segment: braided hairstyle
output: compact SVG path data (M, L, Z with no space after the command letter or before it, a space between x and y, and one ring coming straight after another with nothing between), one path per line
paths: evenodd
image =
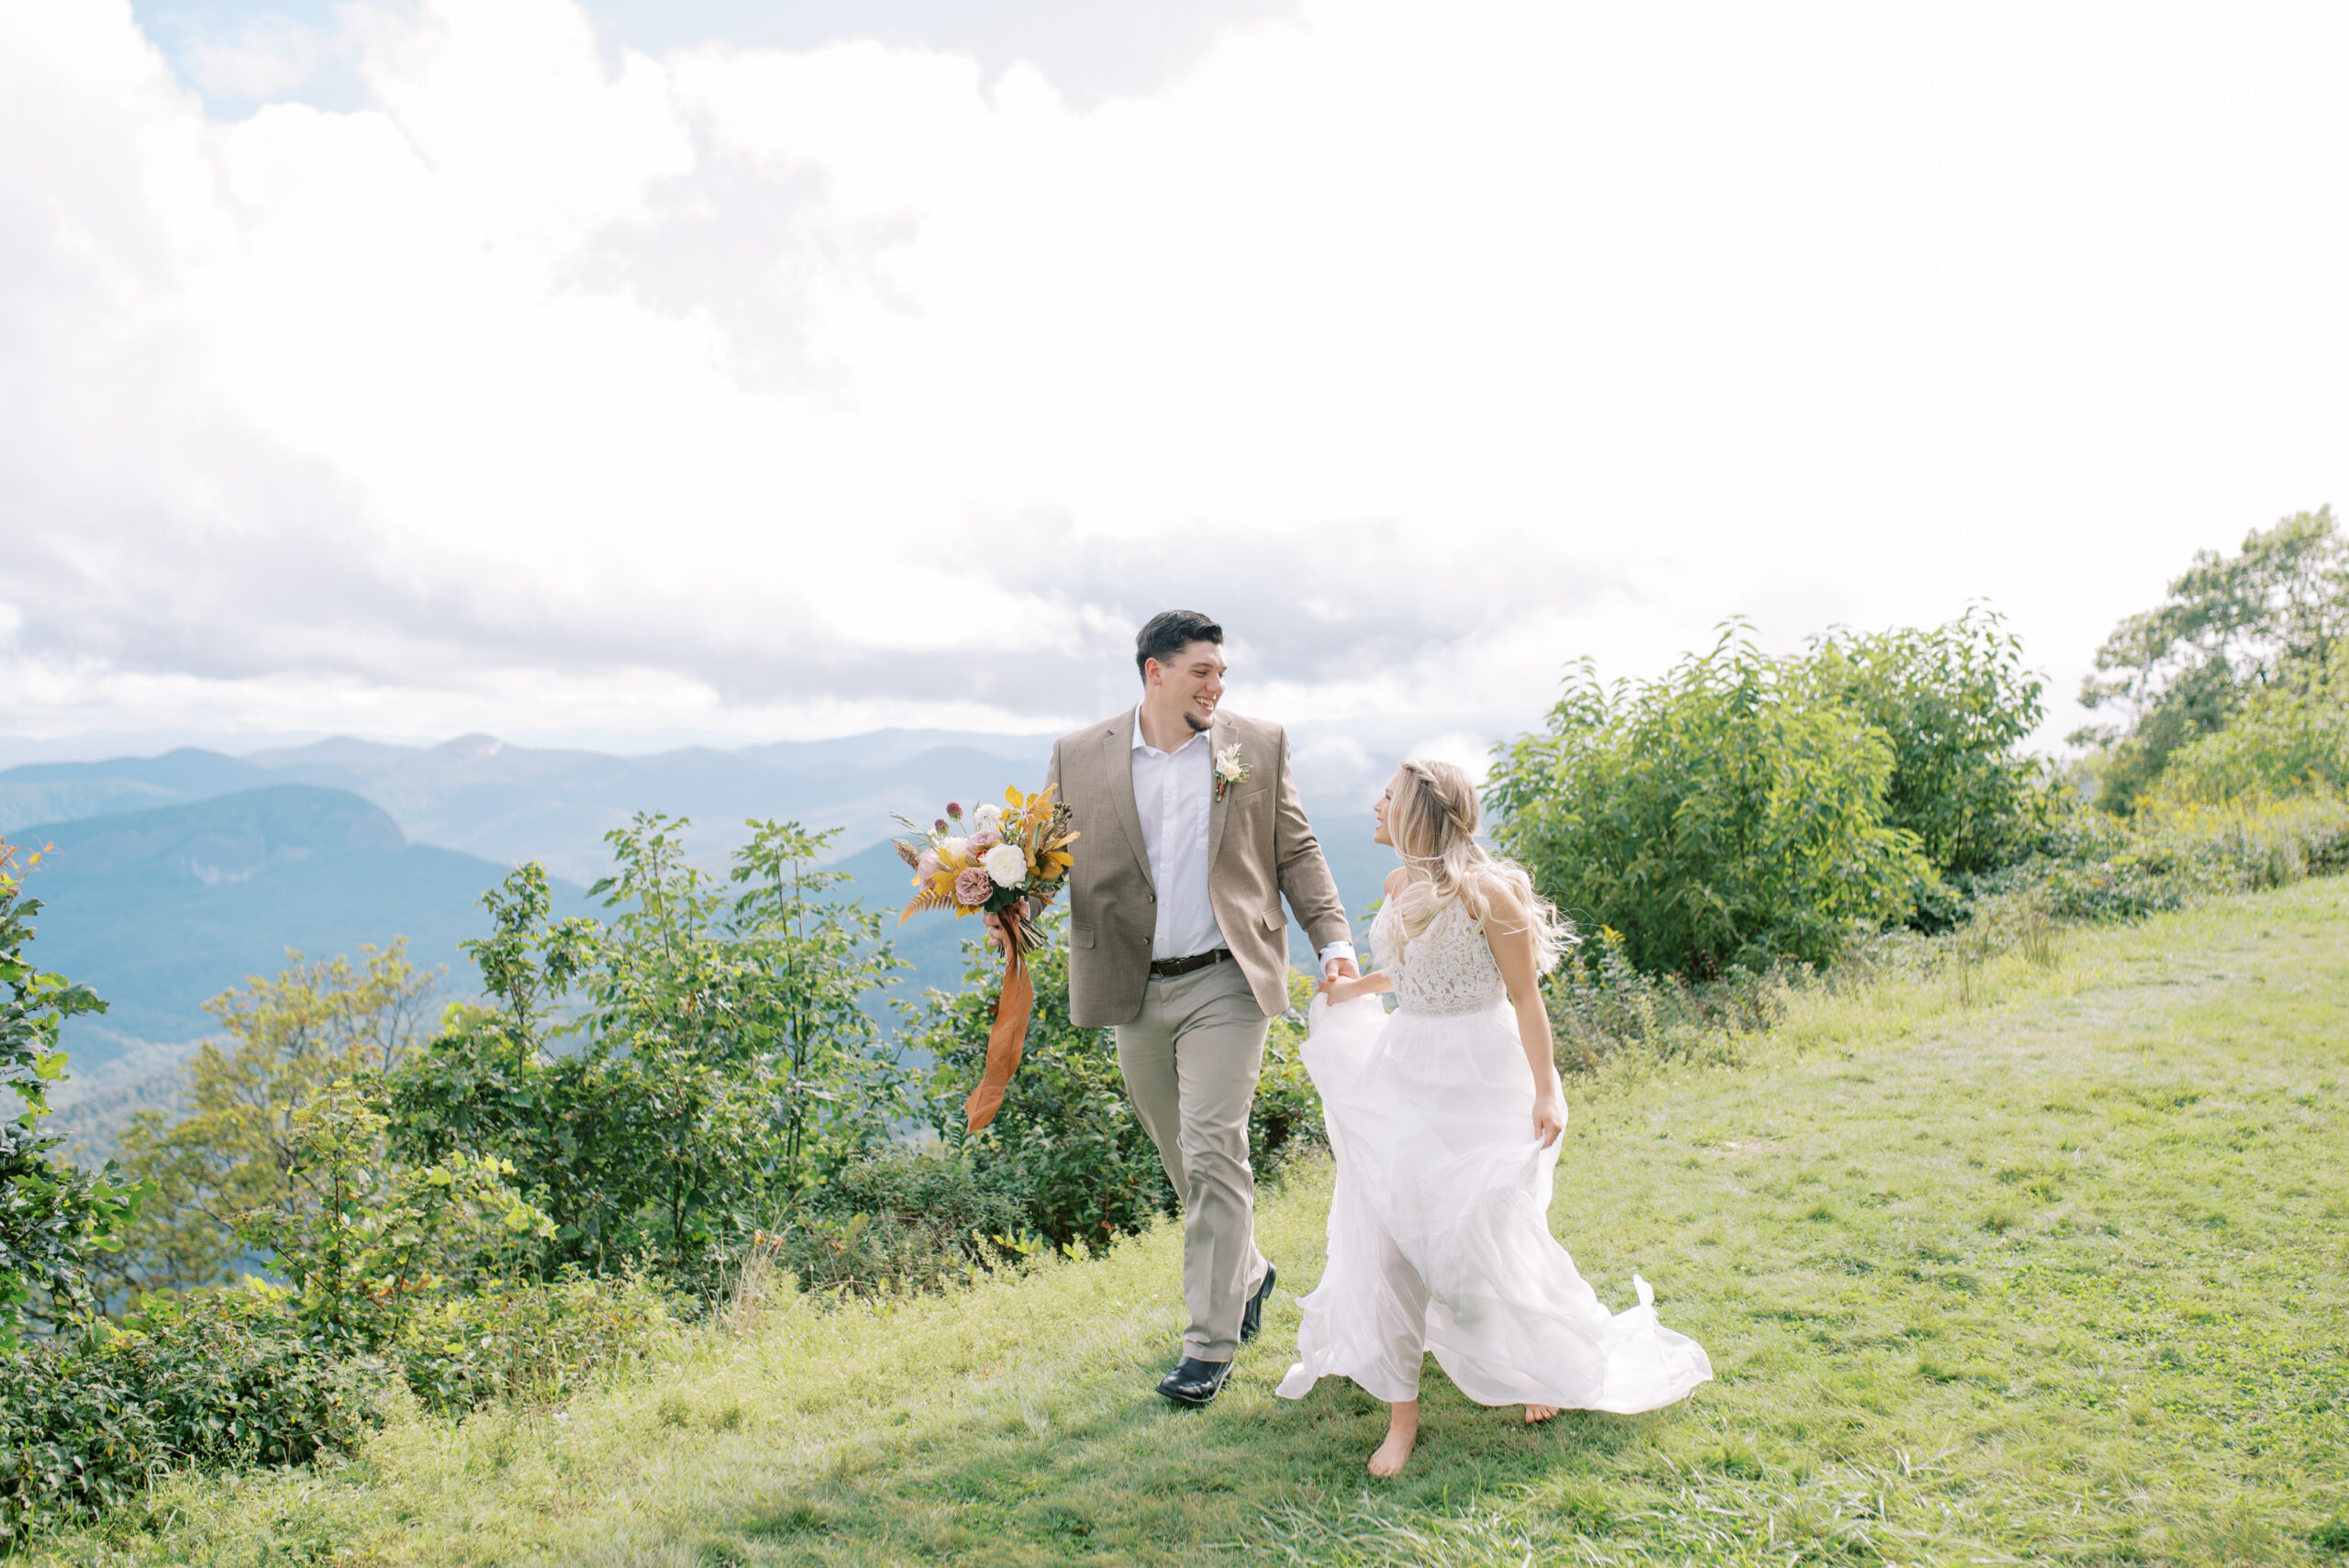
M1477 792L1466 771L1447 761L1410 758L1401 762L1388 811L1389 834L1408 878L1393 904L1405 944L1421 936L1451 900L1458 899L1481 929L1491 909L1486 891L1496 883L1511 888L1531 912L1537 970L1546 973L1578 939L1551 904L1537 894L1527 873L1515 862L1490 855L1475 839L1481 815Z

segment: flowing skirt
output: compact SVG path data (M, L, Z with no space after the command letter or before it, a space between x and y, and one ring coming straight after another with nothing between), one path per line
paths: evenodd
M1532 1131L1533 1081L1507 1005L1466 1015L1386 1014L1375 995L1331 1007L1317 998L1303 1057L1320 1094L1338 1169L1324 1276L1304 1301L1298 1356L1276 1392L1300 1399L1320 1376L1346 1375L1382 1401L1414 1400L1427 1351L1469 1398L1488 1406L1525 1403L1630 1414L1677 1402L1712 1373L1703 1348L1657 1322L1651 1287L1635 1274L1638 1306L1610 1315L1546 1225L1558 1144L1543 1149Z

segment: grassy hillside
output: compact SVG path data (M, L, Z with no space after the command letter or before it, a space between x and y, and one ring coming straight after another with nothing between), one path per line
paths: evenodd
M945 1297L826 1312L784 1298L734 1333L689 1336L661 1366L556 1412L484 1415L457 1428L406 1417L341 1473L173 1481L101 1531L53 1543L54 1562L645 1563L1147 1562L2311 1562L2349 1544L2349 885L2326 880L2064 940L2046 968L2010 956L1971 979L1973 1008L1946 982L1887 983L1842 998L1814 997L1741 1070L1626 1067L1571 1087L1574 1117L1552 1218L1604 1297L1623 1304L1635 1265L1657 1284L1664 1319L1707 1343L1721 1377L1680 1408L1637 1419L1575 1414L1530 1430L1429 1379L1422 1447L1400 1483L1371 1485L1360 1468L1384 1421L1366 1397L1327 1385L1300 1405L1274 1400L1297 1320L1286 1292L1226 1395L1206 1413L1174 1412L1148 1393L1179 1332L1175 1234L1163 1228L1097 1263L1064 1263ZM1328 1170L1312 1166L1264 1205L1264 1243L1298 1290L1318 1274Z

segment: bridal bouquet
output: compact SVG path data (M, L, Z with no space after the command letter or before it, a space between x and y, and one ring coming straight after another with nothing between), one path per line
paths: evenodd
M1043 941L1040 916L1063 884L1074 860L1069 849L1078 836L1068 806L1052 799L1056 788L1051 786L1034 795L1008 786L1002 805L981 804L966 818L961 804L952 802L927 832L905 816L897 817L914 835L892 843L913 872L914 895L901 913L901 924L924 910L949 909L957 917L991 912L1001 919L1007 968L990 1038L985 1073L965 1106L967 1129L974 1134L992 1121L1021 1055L1034 1000L1025 956ZM1020 916L1009 911L1025 904Z

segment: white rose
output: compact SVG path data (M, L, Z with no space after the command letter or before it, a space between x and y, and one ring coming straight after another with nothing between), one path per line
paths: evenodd
M967 857L969 851L969 839L963 836L953 836L946 839L941 847L942 852L949 853L955 856Z
M1027 875L1026 858L1019 848L1010 844L999 844L987 851L981 862L988 875L999 887L1009 889L1019 884Z

